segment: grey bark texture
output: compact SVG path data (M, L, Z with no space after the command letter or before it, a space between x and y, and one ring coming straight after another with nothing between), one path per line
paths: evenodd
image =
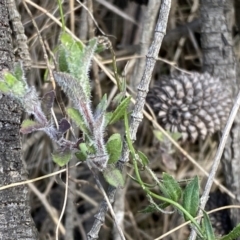
M233 50L232 30L233 10L233 0L201 0L201 16L202 22L201 35L201 39L203 55L203 70L208 72L214 76L219 77L226 87L226 91L231 91L234 100L239 89L239 86L237 82L236 61ZM232 204L239 204L240 200L240 184L239 180L240 170L240 151L239 147L240 141L240 130L239 113L232 127L230 136L227 143L222 160L223 167L227 188L232 191L236 198L230 200ZM235 209L231 212L231 216L234 226L240 222L240 211Z
M27 175L22 162L21 155L21 145L19 132L22 114L22 110L19 104L9 97L0 94L0 186L7 185L16 182L26 180ZM30 240L38 239L36 230L30 214L29 197L28 187L25 185L4 190L0 192L0 240ZM7 7L7 0L0 0L0 75L4 69L9 70L12 66L14 60L14 56L11 37L11 30L9 22L9 15Z

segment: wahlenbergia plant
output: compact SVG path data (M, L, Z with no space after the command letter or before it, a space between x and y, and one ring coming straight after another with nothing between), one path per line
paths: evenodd
M0 91L13 97L20 101L26 112L34 116L34 120L24 120L21 127L21 133L26 134L36 131L44 131L58 146L58 150L52 154L53 159L58 165L63 166L68 163L74 154L82 161L86 161L91 168L95 168L102 172L106 180L111 184L115 186L123 185L123 178L119 170L113 167L120 157L122 149L122 139L120 134L116 133L109 137L105 143L104 135L107 126L114 123L123 118L130 102L130 98L122 98L120 103L116 109L112 112L106 112L107 104L107 96L104 95L97 107L93 109L91 98L91 86L89 76L89 70L91 65L91 61L96 50L102 49L102 45L99 44L98 38L94 38L90 40L88 46L83 46L80 42L76 41L67 33L62 33L60 37L60 44L57 49L58 71L53 71L53 75L56 81L72 102L74 107L67 109L67 113L71 120L79 127L83 134L82 138L72 142L64 138L64 134L71 126L67 119L63 118L59 122L57 127L51 116L51 110L54 104L55 94L53 90L49 92L40 100L34 87L29 87L25 78L23 69L20 63L16 63L12 72L4 72L3 77L0 81ZM110 164L109 168L106 164Z

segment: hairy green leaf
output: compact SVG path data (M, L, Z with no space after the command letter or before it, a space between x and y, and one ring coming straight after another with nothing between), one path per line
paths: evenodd
M113 124L119 120L124 117L125 112L126 112L128 107L130 103L131 97L126 97L128 98L125 98L115 110L113 113L112 118L110 120L109 124Z
M73 108L67 108L67 113L68 115L83 132L85 134L86 134L88 137L90 133L89 130L85 124L84 120L82 116L77 109Z
M83 161L87 160L88 155L92 155L96 154L96 151L93 145L93 144L80 143L79 146L80 151L76 153L77 158L81 161Z
M12 94L12 96L17 98L21 100L22 101L27 91L27 84L25 79L23 70L21 65L22 64L18 62L14 64L14 67L12 72L4 72L3 75L3 79L1 79L0 84L0 91L7 94Z
M67 55L66 50L62 47L60 46L58 50L58 63L59 69L61 72L65 72L70 73L68 66L67 60L67 56L65 55ZM48 71L47 72L48 74Z
M72 156L71 151L65 151L61 152L57 152L52 154L53 160L53 161L61 167L67 164L70 160Z
M12 88L14 85L15 84L18 82L18 79L9 72L6 72L4 75L4 76L6 83L9 87L10 88Z
M7 93L5 94L11 93L11 89L9 87L5 82L1 81L0 82L0 91L3 93Z
M3 90L5 90L9 89L9 93L11 93L15 96L20 98L23 97L26 92L25 85L25 83L21 81L20 81L13 75L9 72L8 72L4 74L4 78L6 85L2 84ZM7 84L7 88L6 86ZM5 89L4 87L5 85Z
M23 128L34 126L37 124L38 124L38 123L32 120L28 119L27 119L23 121L21 125L22 129Z
M106 148L109 155L109 157L108 164L112 164L117 162L119 159L121 155L122 149L122 142L121 135L117 133L115 133L109 138L106 144Z
M20 132L24 134L28 134L32 132L36 131L43 127L40 123L34 121L29 119L27 119L22 122Z
M115 187L123 187L124 185L124 179L122 173L116 168L111 169L107 168L108 169L104 170L103 175L106 181L111 185Z
M94 115L95 118L97 118L105 113L105 111L107 107L107 96L105 93L101 100L99 104L97 105Z
M213 229L211 225L211 223L209 217L205 211L203 209L203 224L206 236L206 239L209 240L214 240L216 239L214 233Z
M61 38L60 37L62 45L60 45L59 50L59 66L61 71L66 71L70 73L73 77L78 78L80 73L79 70L79 66L81 61L82 55L82 48L70 35L66 33L62 33Z
M183 206L194 218L196 215L198 210L199 204L199 186L198 177L196 176L186 187L183 194ZM187 221L189 220L187 216L184 215L185 220Z
M81 161L85 161L87 159L88 153L88 148L86 144L87 143L80 143L79 145L80 151L75 154L77 158Z
M153 130L154 136L161 142L163 142L164 138L164 136L162 132L158 130Z
M84 48L80 42L73 39L72 36L66 33L62 33L61 38L60 36L61 45L59 46L58 53L58 59L59 67L60 71L69 73L70 75L78 81L78 86L82 86L81 87L84 91L87 97L90 98L90 81L88 77L88 74L92 58L97 45L95 39L93 45L91 40L89 43L89 46L85 47Z
M167 196L165 196L171 199L176 202L180 199L182 195L182 191L181 188L178 183L173 177L166 173L163 173L163 184L166 190Z
M112 117L113 112L112 114L112 112L108 112L106 113L105 114L105 124L104 122L105 126L106 127L107 127Z
M18 81L18 82L14 84L12 88L12 92L13 94L18 96L23 97L26 92L25 86L24 86L22 82Z

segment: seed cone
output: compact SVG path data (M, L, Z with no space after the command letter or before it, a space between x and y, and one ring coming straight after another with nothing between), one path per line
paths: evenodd
M150 90L147 97L147 103L150 105L154 112L160 125L171 132L177 132L181 133L183 141L188 140L194 141L199 138L205 139L208 134L211 134L223 128L227 120L232 104L230 93L224 87L218 78L214 78L207 73L201 74L194 72L190 74L183 73L174 75L170 77L166 77L151 89Z

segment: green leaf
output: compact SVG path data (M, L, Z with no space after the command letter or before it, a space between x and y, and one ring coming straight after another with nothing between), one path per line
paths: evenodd
M156 138L161 142L163 142L165 138L165 136L162 132L158 130L154 130L153 132ZM168 131L166 132L176 141L180 139L182 135L180 134L182 133L176 132L173 133Z
M112 118L110 120L109 124L113 124L119 120L124 117L125 112L126 112L128 107L130 103L131 97L126 97L128 98L125 98L115 110L113 113Z
M99 54L100 53L104 51L105 50L106 50L105 46L103 45L98 45L95 51L95 53Z
M94 38L90 40L88 46L84 48L81 57L81 59L77 67L78 73L78 78L82 85L83 85L83 88L86 92L86 94L89 98L91 94L91 88L89 79L88 75L92 60L94 56L95 51L97 47L97 38Z
M86 161L87 158L89 154L95 154L96 152L96 150L95 150L93 145L85 144L87 143L80 143L79 145L80 151L75 154L77 158L81 161Z
M106 181L111 185L115 187L123 187L124 185L124 179L122 174L119 169L115 168L111 169L110 170L108 165L108 168L104 170L103 175Z
M4 75L4 78L8 86L11 88L15 85L13 84L16 84L17 80L18 81L16 77L11 74L10 72L6 72Z
M149 164L149 162L148 158L145 154L140 151L138 151L138 155L144 167Z
M81 152L85 159L83 160L86 160L88 155L88 148L86 144L87 143L80 143L79 146Z
M99 103L96 108L95 112L94 116L95 114L95 118L100 116L104 114L107 107L107 96L105 93L104 95Z
M109 123L112 117L113 112L112 114L112 112L108 112L106 113L105 114L105 127L108 126Z
M122 142L121 135L117 133L115 133L109 138L107 143L106 145L107 151L109 155L109 157L108 164L112 164L117 162L119 159L121 155L122 149Z
M164 140L164 136L162 132L158 130L153 130L154 136L161 142L165 141Z
M54 153L52 154L53 160L53 161L61 167L67 164L70 160L72 156L72 155L71 151L63 151L65 152L60 152Z
M142 213L148 213L159 212L159 209L163 209L169 206L171 204L167 203L163 203L158 205L157 204L158 208L154 205L150 205L143 209L138 212Z
M84 71L81 71L81 67L82 63L84 60L83 51L84 49L82 45L79 41L74 40L71 35L65 32L63 32L60 38L61 44L58 49L58 59L59 69L60 71L70 73L72 77L76 78L78 81L82 79L83 79L87 80L87 84L89 84L89 80L87 74L88 69ZM86 82L82 84L82 88L85 89Z
M122 78L121 85L121 93L122 91L125 95L127 86L126 79L126 78Z
M166 190L167 196L165 196L171 199L176 202L180 199L182 195L182 191L181 188L178 183L173 177L166 173L163 173L163 184Z
M239 236L240 238L240 224L238 224L230 233L220 238L219 240L234 240L238 238Z
M5 89L5 93L8 89L9 94L10 92L14 94L12 95L16 95L22 97L23 97L26 91L25 87L25 83L24 81L20 81L13 75L9 72L8 72L4 74L4 78L6 85L4 84L2 84L3 92Z
M71 74L71 76L79 80L79 76L80 78L81 74L85 74L79 71L79 67L81 60L82 53L77 49L77 45L73 45L71 49L60 49L59 52L59 63L60 71L65 72L67 72ZM85 75L84 76L85 78Z
M19 81L13 85L12 90L13 94L16 95L20 96L24 96L25 92L26 92L25 87L22 82Z
M178 132L170 133L169 131L170 136L176 141L180 139L182 135L182 134Z
M82 116L78 110L74 108L67 108L67 113L68 115L83 132L85 134L86 134L88 137L90 133L86 125L85 124L85 123Z
M203 224L205 232L207 238L205 239L210 240L214 240L216 239L213 231L209 217L207 213L203 210Z
M1 81L0 82L0 91L4 93L8 94L12 91L11 90L5 82Z
M155 184L150 184L143 182L142 181L142 185L143 185L147 188L154 188L155 186ZM128 176L129 177L135 182L139 184L140 184L139 180L136 180L138 179L129 174L127 174Z
M91 39L89 42L88 46L84 47L82 46L80 42L74 40L70 35L66 33L62 33L61 37L60 39L62 44L60 45L58 53L58 59L60 70L61 71L65 71L69 73L73 77L77 79L81 85L82 89L84 89L85 93L89 98L90 96L90 89L91 91L90 82L88 76L90 66L93 55L97 46L97 39L95 38Z
M190 214L194 217L198 214L197 213L199 205L199 186L198 177L196 176L186 187L183 196L183 206L189 213ZM187 216L184 215L185 220L187 221L189 220Z
M71 35L66 32L62 32L60 38L61 43L65 46L67 47L71 46L75 42Z
M31 127L37 125L35 124L39 124L38 123L32 120L28 119L27 119L23 121L21 125L22 128Z
M64 48L60 47L59 46L58 53L58 63L59 69L61 72L65 72L70 73L68 66L67 60L66 51ZM48 73L48 69L46 73L47 75Z
M75 153L75 155L79 160L84 162L85 160L86 162L87 157L82 153L84 152L79 151Z
M61 35L60 39L61 43L64 47L70 51L70 50L72 51L76 50L78 52L76 53L82 52L84 48L81 42L74 40L72 36L69 34L65 32L62 32Z
M58 84L70 99L72 102L73 100L74 105L85 109L86 107L88 108L89 107L91 102L90 98L86 95L85 89L83 89L82 84L74 77L70 74L61 72L57 72L53 71L53 75Z
M37 122L34 121L29 119L27 119L22 122L20 132L24 134L27 134L37 130L43 127L42 125Z

